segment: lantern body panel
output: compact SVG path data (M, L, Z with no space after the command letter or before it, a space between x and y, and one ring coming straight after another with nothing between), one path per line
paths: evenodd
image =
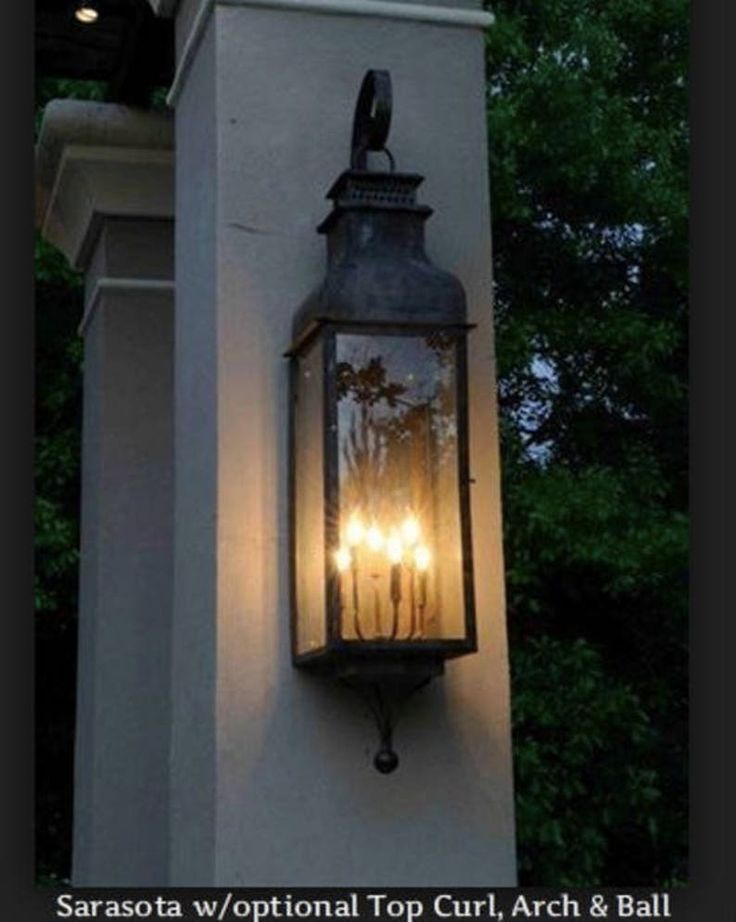
M298 449L294 455L293 483L294 497L298 497L298 502L293 502L294 600L298 614L294 624L294 646L296 655L301 656L325 649L327 638L325 614L326 608L325 564L324 417L324 347L321 339L315 339L304 352L295 357L292 366L294 403L293 408L293 439Z
M296 664L337 667L346 675L357 658L370 675L371 658L385 670L388 656L413 669L424 660L436 674L443 659L475 650L475 638L467 459L466 327L462 326L347 324L325 322L301 341L292 354L292 463L294 630L294 657Z
M424 225L432 210L414 201L420 175L349 170L329 190L334 209L318 229L327 236L327 276L297 311L293 325L292 366L293 647L295 664L327 667L340 677L384 685L388 682L412 686L442 671L444 659L476 650L471 551L468 457L465 293L458 278L430 263L424 250Z
M343 640L426 640L463 639L466 635L459 494L456 337L438 330L420 334L338 332L336 336L337 454L339 520L338 546L330 549L336 565L339 586L340 636Z

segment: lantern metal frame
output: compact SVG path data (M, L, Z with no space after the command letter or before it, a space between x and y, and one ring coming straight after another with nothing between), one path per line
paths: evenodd
M316 338L321 336L324 346L322 360L322 417L323 431L325 586L325 644L320 648L299 654L297 648L296 531L295 523L296 473L293 415L290 430L290 511L291 557L290 578L292 655L295 666L328 670L339 677L372 682L383 680L396 683L441 674L444 660L477 651L470 514L470 485L468 443L467 364L467 324L449 326L417 322L405 325L348 322L323 318L287 353L294 358L306 353ZM396 640L344 639L341 635L341 610L339 594L339 576L329 551L339 545L339 493L336 373L336 337L342 332L396 336L413 336L440 331L455 339L455 382L460 520L464 617L465 634L462 638ZM297 363L292 362L291 399L295 400Z
M395 173L393 158L385 147L391 116L391 80L386 71L368 71L361 87L354 119L350 169L341 174L326 196L333 200L333 209L317 230L328 237L328 246L346 223L348 239L337 242L338 258L330 258L326 279L305 302L295 317L292 346L286 354L292 358L289 457L291 559L290 578L292 659L296 666L327 670L340 677L366 681L407 682L442 673L444 660L477 651L470 510L467 333L474 327L466 322L465 292L457 278L431 264L423 249L423 225L433 209L415 202L415 191L424 178L417 173ZM455 339L455 407L457 431L457 472L465 632L463 638L394 640L346 639L342 637L338 574L329 550L339 546L340 483L338 474L337 393L337 337L341 332L393 336L416 336L437 331ZM297 357L306 354L317 338L323 339L322 373L325 582L325 646L299 654L297 647L296 442ZM362 265L360 253L351 252L350 235L360 235L367 220L379 220L373 234L373 263ZM367 151L381 151L388 155L391 171L374 171L367 168ZM407 263L407 246L414 248Z
M290 574L292 659L295 666L328 673L357 685L411 689L444 672L444 660L477 651L471 528L469 450L467 344L468 325L464 289L456 277L432 264L424 251L423 225L433 209L415 202L415 191L424 178L416 173L395 173L393 158L385 146L391 115L391 81L386 71L368 71L361 87L355 113L350 169L341 174L328 193L334 208L317 230L328 237L328 271L323 283L304 303L294 319L292 344L286 355L291 357L289 454ZM457 466L464 637L443 639L346 639L342 637L339 574L330 552L339 546L340 483L337 420L337 338L341 333L413 337L439 332L455 339L455 415L457 430ZM319 338L322 342L322 390L325 599L324 646L298 653L296 488L297 450L295 439L299 357L306 355ZM368 170L367 151L387 154L390 171ZM369 236L372 242L371 258L364 259L354 243Z

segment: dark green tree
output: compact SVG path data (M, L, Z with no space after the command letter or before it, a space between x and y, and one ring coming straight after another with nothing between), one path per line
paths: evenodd
M687 436L686 432L687 186L686 74L688 9L682 0L500 0L492 5L498 21L488 33L488 94L505 530L520 876L522 884L665 884L686 876Z
M71 821L75 689L79 492L79 451L81 420L81 364L82 344L75 331L81 317L82 291L79 280L66 266L61 256L39 240L36 253L36 325L35 373L36 393L35 484L36 732L36 806L38 874L51 879L68 877Z

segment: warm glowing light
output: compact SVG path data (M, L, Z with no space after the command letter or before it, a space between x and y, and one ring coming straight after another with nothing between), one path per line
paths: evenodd
M420 534L420 527L416 517L408 517L402 524L401 528L402 534L406 542L410 545L414 545L418 541Z
M414 561L418 570L422 571L426 571L429 567L431 560L431 555L429 549L423 546L418 546L414 552Z
M397 533L392 533L389 537L386 546L386 551L390 561L393 564L401 563L403 552L403 545L400 538Z
M96 22L99 17L99 11L93 7L84 5L77 8L75 12L75 17L80 23L89 24Z
M366 534L366 541L370 549L375 552L381 550L384 544L384 539L380 530L376 525L372 525L368 530Z
M360 543L363 539L365 535L365 530L363 525L359 518L353 516L349 521L346 530L346 538L347 542L350 546L354 546Z
M350 551L346 548L340 548L335 551L334 557L336 566L339 572L344 572L350 567L351 561L351 556Z

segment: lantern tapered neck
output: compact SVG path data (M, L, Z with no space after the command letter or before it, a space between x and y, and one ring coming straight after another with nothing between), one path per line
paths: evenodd
M417 190L424 178L419 174L395 171L395 160L386 146L392 111L391 80L387 71L368 71L363 81L356 106L349 168L338 177L327 194L333 208L317 229L327 237L328 260L325 279L301 306L294 319L291 355L324 323L353 323L427 325L466 325L465 292L457 277L433 265L424 248L424 226L433 209L417 202ZM378 162L382 169L370 168Z
M389 72L382 70L368 70L363 80L355 108L351 146L350 168L339 176L327 194L333 205L333 210L318 227L318 231L327 235L329 263L357 254L379 257L384 252L402 253L406 256L423 256L423 224L432 212L430 208L416 203L416 191L424 178L416 173L396 173L394 158L386 146L392 116L392 87ZM389 169L373 170L369 168L368 152L383 156L388 160Z
M379 258L383 252L421 258L424 253L424 223L432 213L432 208L416 203L416 190L423 180L421 175L349 170L343 173L330 189L328 196L333 202L333 209L317 229L327 236L329 263L359 254Z

